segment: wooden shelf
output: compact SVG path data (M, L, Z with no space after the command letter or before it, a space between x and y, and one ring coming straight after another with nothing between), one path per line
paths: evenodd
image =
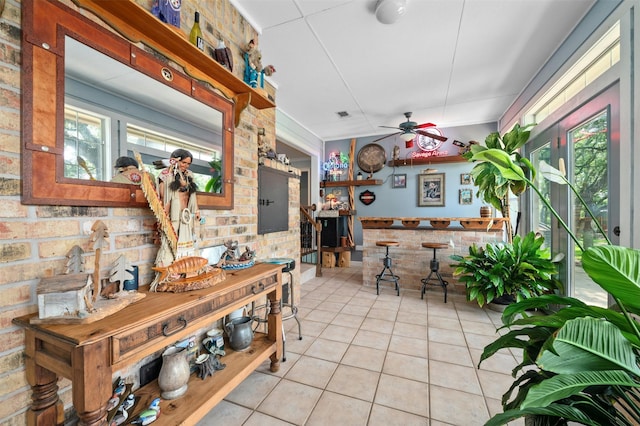
M436 157L425 158L392 160L388 162L388 165L392 167L417 166L441 163L450 163L467 162L467 160L461 156L457 155L456 156Z
M238 352L231 350L227 341L225 347L226 355L219 360L227 366L222 370L218 371L203 380L195 373L190 376L187 392L180 398L172 400L162 400L160 404L161 414L153 425L163 425L194 424L202 418L239 384L275 352L276 343L270 340L263 334L257 332L250 346L244 351ZM134 394L140 399L131 418L138 414L149 406L153 399L159 397L161 392L156 379L147 385L135 391Z
M190 43L183 31L171 25L163 23L145 9L133 1L91 0L72 0L81 7L93 11L110 25L119 30L124 36L133 41L140 41L174 61L184 68L186 73L195 78L210 83L231 98L242 97L257 109L273 108L276 104L268 98L264 90L251 87L222 65Z
M377 179L368 179L364 180L356 180L334 181L324 181L320 182L320 188L337 187L362 186L381 185L384 181Z

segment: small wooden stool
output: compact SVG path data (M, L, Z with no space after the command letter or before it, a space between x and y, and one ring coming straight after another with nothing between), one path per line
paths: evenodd
M377 241L376 246L386 247L386 252L385 257L383 260L384 267L381 273L376 276L376 291L379 296L379 285L380 281L385 281L394 282L396 291L399 297L399 285L398 283L399 277L392 272L391 268L392 264L392 260L389 256L389 247L394 246L399 246L399 243L396 241ZM388 273L387 270L389 275L384 275Z
M430 262L430 272L427 278L420 279L422 283L421 292L421 298L423 300L427 284L439 285L443 288L444 294L444 303L448 302L447 301L447 288L448 282L443 279L439 271L439 262L436 257L436 249L446 249L449 245L445 243L439 243L423 242L421 247L433 249L433 258ZM429 283L433 274L435 274L434 283Z

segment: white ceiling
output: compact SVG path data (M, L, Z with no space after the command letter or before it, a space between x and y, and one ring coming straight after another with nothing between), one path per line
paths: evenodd
M270 78L277 85L276 102L278 108L324 141L392 133L393 129L383 129L378 126L396 126L405 119L402 113L412 110L415 123L434 122L441 128L498 121L508 107L595 2L595 0L407 0L407 12L397 23L390 25L379 24L374 15L377 0L230 0L261 34L258 46L261 51L263 65L273 64L277 71ZM349 118L338 118L338 111L348 111Z

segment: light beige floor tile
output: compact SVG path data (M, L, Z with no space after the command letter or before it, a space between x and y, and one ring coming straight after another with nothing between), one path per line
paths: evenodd
M282 420L257 412L253 412L253 413L249 418L242 426L285 426L292 425L292 423L286 422Z
M400 322L421 325L427 326L428 322L428 315L424 306L422 306L423 312L413 312L409 310L405 311L399 311L396 318L396 321Z
M339 362L342 358L349 346L347 343L334 341L325 339L317 338L305 353L305 355L314 357L334 362Z
M445 387L479 395L482 395L482 390L479 383L475 368L471 367L462 366L445 362L431 360L429 364L429 380L432 385Z
M466 346L466 342L464 334L460 332L453 330L449 330L438 328L431 323L428 327L428 340L431 341L450 344L460 346Z
M425 340L421 340L413 338L395 335L392 335L389 347L389 351L404 354L427 358L428 354L428 342Z
M383 333L391 334L394 326L394 322L380 319L372 318L365 318L361 326L361 329Z
M434 342L429 342L429 359L432 360L447 362L474 368L478 363L474 363L467 347L450 345L444 343Z
M418 324L409 323L396 321L394 327L392 334L395 335L413 338L417 339L426 340L427 336L427 326Z
M418 416L413 414L397 410L377 404L373 404L368 425L369 426L425 426L429 425L429 418Z
M294 381L319 388L324 389L329 381L338 365L337 363L323 360L322 359L306 356L302 356L297 360L295 364L288 372L285 376L285 379Z
M382 372L385 374L402 377L427 383L429 382L429 376L428 359L402 354L392 352L388 352L386 356Z
M385 351L377 349L362 346L350 345L341 361L341 364L362 368L378 372L382 371L385 357Z
M358 329L364 320L364 316L359 315L355 315L342 312L338 313L331 323L331 324L354 328Z
M345 304L344 302L341 303L328 301L328 299L327 299L317 306L316 309L318 309L336 313L341 311L344 308Z
M316 404L322 393L321 389L283 379L272 391L258 408L258 411L276 418L298 425L302 425L308 418ZM220 424L226 424L221 422Z
M442 329L447 330L452 330L462 332L462 327L459 320L456 318L438 318L429 314L429 317L427 325L432 328Z
M348 343L351 343L358 330L355 328L351 328L333 324L329 324L325 329L320 335L319 337L324 339L331 340Z
M346 396L325 391L322 395L317 405L314 409L306 425L311 426L340 425L361 426L367 425L371 403Z
M348 314L362 317L364 318L369 311L370 310L370 306L357 305L358 304L351 303L347 303L340 313L344 314Z
M464 426L479 425L483 425L489 418L487 407L483 397L479 395L471 394L452 389L435 386L431 386L430 391L431 421L437 420L447 424Z
M395 295L381 294L372 306L373 309L378 309L391 310L397 312L400 305L402 299Z
M427 417L429 412L429 384L398 377L382 374L380 380L374 401L377 404L407 412L420 416Z
M500 373L510 372L518 363L511 353L498 352L483 361L479 368L480 370L497 372ZM479 349L470 349L469 352L470 352L475 365L477 366L480 361L481 355L483 351Z
M197 426L216 426L222 424L230 426L241 426L247 418L251 415L252 411L246 408L223 400L219 403L200 420L197 424Z
M278 377L283 377L288 371L295 363L300 356L299 354L287 352L287 362L279 362L279 370L276 372L272 372L270 368L271 367L271 363L270 359L265 360L256 370L256 371L271 375Z
M375 332L377 331L362 330L362 329L357 332L351 344L385 350L388 348L391 337L390 334Z
M499 337L496 327L492 323L476 322L465 320L461 320L462 329L464 333L471 333L490 336L495 339Z
M477 370L478 376L482 390L483 395L488 398L501 399L504 393L507 391L514 381L514 379L511 375L487 371Z
M499 337L498 335L492 336L488 336L479 334L471 333L465 333L465 338L467 342L468 347L472 349L478 349L482 350L488 345L493 342Z
M307 314L304 319L310 321L325 323L330 323L334 319L337 314L337 311L328 311L324 310L317 308Z
M365 369L344 365L339 365L329 383L326 389L336 393L367 401L372 402L375 394L379 379L380 373Z
M327 323L308 320L309 319L305 318L301 320L301 325L304 335L315 337L319 336L324 329L327 325Z
M255 372L251 374L226 397L225 400L253 410L258 406L277 384L281 380L278 377L260 372Z
M366 316L368 318L374 318L382 320L390 321L392 322L396 320L397 310L377 308L375 306L371 308Z
M303 354L308 348L311 344L315 338L311 336L302 335L302 339L298 339L297 329L294 331L287 331L285 337L286 337L285 348L287 355L291 352L299 354Z

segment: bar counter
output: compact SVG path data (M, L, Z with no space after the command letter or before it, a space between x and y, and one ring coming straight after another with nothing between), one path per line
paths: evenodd
M375 287L377 274L382 271L385 248L376 246L376 241L388 240L399 242L399 247L389 247L393 273L400 277L399 282L401 290L420 290L422 284L420 280L427 277L430 271L430 261L433 257L433 249L422 248L422 242L449 244L448 248L437 250L436 255L439 261L440 272L444 280L448 282L448 291L452 293L465 294L465 287L453 277L450 256L455 254L465 256L468 252L468 248L474 243L483 246L491 242L500 242L504 240L504 218L470 218L360 217L359 219L362 224L363 248L363 285ZM396 294L389 283L381 282L380 294ZM439 285L429 285L426 290L442 295L443 291Z

